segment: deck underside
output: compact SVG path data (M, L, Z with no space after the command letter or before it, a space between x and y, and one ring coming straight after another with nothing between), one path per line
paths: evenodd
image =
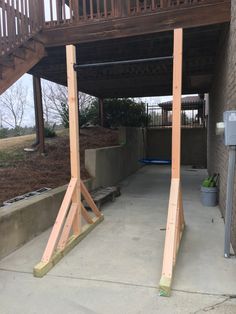
M79 90L98 97L132 97L151 96L170 95L172 91L172 59L159 61L146 61L142 63L96 67L92 67L81 69L78 74L79 78ZM187 29L184 32L184 50L183 73L183 94L200 93L208 92L210 88L214 72L217 56L220 46L220 39L223 33L227 31L228 27L227 23L213 25ZM96 41L84 43L77 45L77 63L84 64L113 61L140 59L164 56L171 56L173 52L173 31L166 31L147 35ZM36 66L29 72L31 73L59 84L66 85L66 71L65 50L64 46L47 48L47 56Z

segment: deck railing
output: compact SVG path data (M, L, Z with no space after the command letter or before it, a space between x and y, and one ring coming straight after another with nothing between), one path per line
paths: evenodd
M93 21L112 18L129 17L143 14L152 13L163 10L177 8L179 7L196 5L202 3L212 1L210 0L44 0L45 8L45 18L46 26L50 27L58 25L85 22Z
M44 16L43 11L44 9L42 1L22 0L0 0L0 44L1 52L0 56L4 56L6 54L11 52L17 47L21 45L25 42L42 28L44 24Z
M96 21L116 18L137 16L144 14L159 12L163 10L169 10L184 7L194 6L203 3L213 3L215 0L0 0L0 49L1 47L0 57L10 53L18 46L25 42L31 37L43 28L59 27L64 25L76 25ZM219 1L225 0L216 0Z

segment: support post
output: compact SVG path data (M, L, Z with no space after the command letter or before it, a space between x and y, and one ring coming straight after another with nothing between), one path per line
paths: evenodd
M227 183L226 202L225 223L225 231L224 250L224 254L225 258L230 258L231 233L232 218L233 208L234 186L235 171L236 151L236 146L230 146L229 149L229 157L228 168Z
M104 127L104 100L103 98L99 98L99 114L100 126L103 127Z
M85 186L80 179L80 161L79 138L79 119L78 104L77 75L74 69L74 65L76 62L76 48L72 45L66 46L67 67L68 89L69 116L70 136L70 148L71 170L71 180L68 186L67 190L60 208L41 261L39 264L34 267L34 275L37 277L42 277L67 253L77 244L99 223L104 219L102 214L96 206ZM81 202L81 193L94 214L93 219L89 214ZM81 214L89 224L82 226Z
M63 12L62 7L62 0L57 0L56 5L57 19L58 22L61 22L62 20L62 10ZM64 18L65 20L65 17Z
M36 136L36 141L35 146L37 146L39 150L40 153L45 153L45 149L44 132L44 121L43 112L42 95L41 80L39 77L33 76L33 90L34 98L35 116Z
M172 171L171 186L169 202L167 222L165 243L164 252L162 274L159 287L160 287L160 295L165 296L169 296L170 294L173 274L173 269L176 262L177 255L183 231L184 227L184 219L182 201L182 195L180 177L181 155L181 104L182 82L182 71L183 37L183 29L174 29L174 54L173 77L173 100L172 131Z
M67 65L68 92L69 113L70 129L69 127L70 141L70 150L71 172L71 178L75 178L77 181L77 187L73 195L72 199L72 203L76 203L78 206L78 210L76 211L75 218L73 225L74 232L77 236L81 231L81 202L80 179L80 158L79 135L79 106L77 74L74 69L74 64L76 64L76 47L71 45L66 47Z

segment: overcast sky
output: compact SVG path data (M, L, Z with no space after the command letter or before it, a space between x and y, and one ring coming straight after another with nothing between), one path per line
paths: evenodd
M24 120L23 125L32 126L34 125L34 110L33 97L33 93L32 76L28 74L26 74L19 80L21 80L23 85L26 87L27 87L28 93L28 104L26 114ZM159 103L163 101L166 101L172 98L172 97L168 96L170 97L153 97L147 98L149 97L142 98L142 101L146 102L150 104L155 104Z
M25 87L27 87L28 93L28 104L25 117L24 116L23 126L25 125L29 126L33 126L35 122L34 121L34 114L33 95L32 76L27 74L26 74L20 79ZM151 97L153 98L144 98L143 100L144 102L148 102L150 104L156 104L170 99L172 97L154 97L156 98ZM49 0L44 0L45 6L46 18L47 20L50 15L49 8ZM55 15L55 0L53 0L54 13Z

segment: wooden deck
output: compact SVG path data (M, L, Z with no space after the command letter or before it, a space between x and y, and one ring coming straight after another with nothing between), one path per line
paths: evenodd
M30 73L57 83L66 85L65 44L77 44L78 63L83 64L110 61L138 59L172 55L172 29L179 27L184 28L184 66L183 89L184 93L207 92L211 83L218 47L219 36L226 30L230 20L230 0L83 0L58 0L34 1L34 6L29 0L16 0L12 6L10 1L0 0L0 93L5 90L21 75L26 71ZM152 62L147 61L141 64L133 64L106 66L98 69L91 67L80 71L79 88L83 91L99 97L117 97L167 95L171 94L172 60ZM41 44L45 49L45 53L37 51L34 47L39 47L42 51ZM29 63L30 54L34 60Z

